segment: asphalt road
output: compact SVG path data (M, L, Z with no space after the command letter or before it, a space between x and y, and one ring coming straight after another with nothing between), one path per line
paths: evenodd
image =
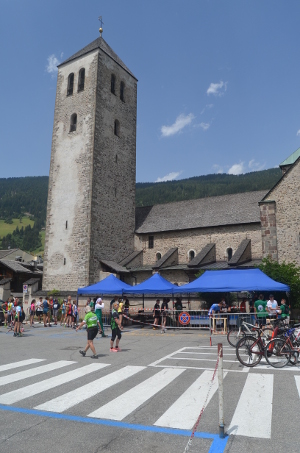
M216 363L218 341L224 342L224 408L226 437L222 441L218 435L218 392L216 383L212 385L208 401L189 452L234 453L265 451L263 453L299 452L298 439L299 413L300 367L290 367L283 370L270 369L264 363L250 370L243 367L236 360L234 351L221 336L213 337L213 347L209 346L209 334L204 331L170 331L162 335L159 331L126 328L120 344L122 351L113 354L109 350L109 337L96 339L97 360L81 356L78 351L86 345L86 331L77 332L58 326L47 329L36 323L35 328L26 327L23 338L15 338L4 327L0 327L0 452L64 452L68 453L125 452L135 453L142 452L183 453L195 422L204 403Z

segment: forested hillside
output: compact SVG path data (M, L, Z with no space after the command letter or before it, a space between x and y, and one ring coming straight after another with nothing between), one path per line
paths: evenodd
M32 177L0 179L0 240L0 248L4 249L18 247L27 251L32 251L41 247L41 229L45 226L47 202L48 182L48 177ZM172 181L157 183L136 183L136 206L142 206L177 201L250 191L269 189L281 178L281 170L277 168L240 175L214 174L190 178L177 181ZM17 228L13 228L9 234L4 233L4 227L1 232L1 225L12 225L12 219L20 219L20 224ZM34 225L22 226L22 219L25 215L34 221Z

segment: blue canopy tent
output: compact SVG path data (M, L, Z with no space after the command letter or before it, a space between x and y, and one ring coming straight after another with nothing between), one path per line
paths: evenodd
M78 289L77 294L80 295L95 295L110 294L121 295L126 291L124 290L130 291L132 287L129 285L121 281L112 274L93 285Z
M150 278L139 284L130 288L130 289L124 291L125 294L172 294L178 291L178 286L174 285L157 273L150 277Z
M289 286L275 281L270 278L259 269L230 269L232 270L212 271L205 271L204 274L194 281L190 283L177 288L176 292L179 293L207 292L235 292L248 290L249 291L288 291L290 290Z

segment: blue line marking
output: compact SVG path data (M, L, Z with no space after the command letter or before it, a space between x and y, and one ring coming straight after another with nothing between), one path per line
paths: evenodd
M115 421L98 419L85 417L75 416L65 414L43 411L32 409L28 409L11 406L0 405L0 410L5 411L33 415L37 416L70 421L115 427L140 431L152 432L164 434L181 436L186 437L190 437L192 431L185 430L181 430L152 426L133 424ZM196 432L194 436L196 438L210 439L213 440L209 453L223 453L225 449L228 440L228 436L221 440L218 435L204 432Z

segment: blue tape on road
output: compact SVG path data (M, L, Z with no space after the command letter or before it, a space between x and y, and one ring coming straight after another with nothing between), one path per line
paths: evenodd
M41 411L33 409L27 409L10 406L0 405L0 410L4 411L27 414L55 419L100 425L129 429L137 431L143 431L152 432L170 435L174 435L186 437L190 437L192 431L185 430L181 430L152 426L133 424L115 421L98 419L85 417L75 416L51 412ZM200 432L196 432L193 437L214 440L208 453L223 453L227 443L228 437L221 439L215 434Z

